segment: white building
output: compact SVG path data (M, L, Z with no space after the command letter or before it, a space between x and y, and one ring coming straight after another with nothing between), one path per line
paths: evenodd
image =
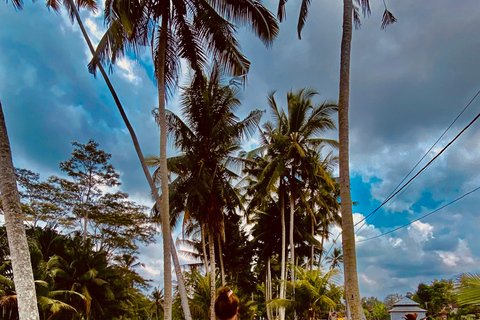
M427 310L422 309L419 307L419 303L415 302L405 297L396 303L392 309L388 311L390 314L392 320L404 320L404 316L407 314L417 314L417 320L420 320L426 317Z

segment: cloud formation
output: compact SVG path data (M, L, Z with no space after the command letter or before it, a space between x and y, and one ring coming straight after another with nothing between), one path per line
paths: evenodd
M402 2L386 1L399 22L384 31L380 28L383 2L372 0L372 16L362 20L362 29L354 32L352 47L350 121L352 192L356 223L376 209L398 185L480 88L480 37L476 34L480 23L480 8L475 0L422 2L407 0ZM122 188L141 204L151 205L149 191L129 137L103 80L92 76L86 68L90 55L79 30L64 14L56 15L39 3L26 3L23 11L17 13L8 2L0 11L0 92L12 146L15 165L40 172L43 178L58 173L58 162L69 158L72 140L84 143L91 137L106 151L112 154L112 163L121 174ZM389 293L414 291L419 282L429 283L435 279L454 277L462 272L479 272L480 244L476 237L480 223L477 194L473 194L439 212L394 233L358 244L357 249L361 294L382 298ZM271 48L266 48L245 28L239 28L239 36L243 51L252 63L238 116L242 118L253 109L266 110L268 93L275 90L278 103L285 106L287 91L313 86L320 94L315 101L337 100L338 87L342 8L341 1L313 2L301 41L296 38L296 23L299 1L288 1L287 6L287 21L281 24L280 35ZM357 238L359 242L406 224L480 186L480 127L476 123L463 135L409 187L371 216ZM137 62L127 55L113 67L112 81L137 133L145 155L159 154L158 130L150 111L158 105L152 66L147 49ZM141 274L155 280L156 286L162 282L161 242L141 250L141 259L146 265ZM479 112L480 102L476 99L416 170L427 163ZM81 13L92 40L97 44L105 28L100 9L96 14ZM172 110L179 111L178 101L174 97L167 106ZM264 3L274 12L278 1L270 0ZM256 140L245 143L248 148L256 146ZM336 237L339 227L333 229Z

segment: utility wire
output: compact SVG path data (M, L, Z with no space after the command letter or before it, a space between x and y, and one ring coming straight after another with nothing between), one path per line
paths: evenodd
M373 215L384 205L394 197L400 192L404 192L410 185L411 182L413 181L440 155L469 127L480 117L480 113L446 146L442 149L440 153L438 154L413 177L404 185L397 191L395 192L398 188L407 178L435 146L459 118L474 101L480 93L479 90L475 95L453 121L436 141L410 171L396 187L392 191L382 203L382 204L354 225L354 227L363 222L365 222L357 230L356 234L361 231L362 227L366 225L366 219ZM343 232L343 229L337 236L330 247L325 256L326 257L330 252L335 245L337 240ZM476 191L477 189L473 190ZM410 222L413 223L414 221Z
M369 240L375 239L380 237L394 232L398 230L406 227L410 225L415 222L425 218L435 213L452 204L475 192L480 189L480 187L477 187L471 191L461 196L441 207L427 214L423 215L423 216L408 223L402 226L401 226L389 231L373 237L357 241L357 243L365 242Z
M404 189L420 175L427 168L461 135L480 117L480 113L458 134L433 158L418 172L399 189L395 191L398 187L410 174L426 156L451 127L461 115L471 104L478 96L480 94L480 90L476 94L462 111L444 132L440 137L415 166L400 183L381 204L374 210L353 226L356 226L374 214L383 206L400 192ZM362 225L357 231L361 229Z

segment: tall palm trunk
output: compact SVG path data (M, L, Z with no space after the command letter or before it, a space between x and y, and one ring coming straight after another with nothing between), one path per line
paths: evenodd
M220 236L216 239L218 239L219 260L220 261L221 273L221 283L222 287L226 285L225 274L223 257L222 250L222 243L220 237Z
M205 267L205 271L206 271L205 275L208 275L209 273L209 268L207 255L206 251L205 234L205 224L203 223L201 223L201 242L203 254L204 261Z
M281 217L282 239L281 266L280 299L285 299L286 297L285 279L286 263L286 235L285 218L284 189L284 185L283 180L281 177L279 189L280 213ZM279 310L280 320L285 320L285 308L280 306Z
M87 193L86 198L84 205L84 226L83 237L82 239L85 244L87 239L88 233L87 235L88 219L88 212L87 205L89 201L91 189L90 187L92 172L91 173L92 170L90 169L89 179L88 181L89 185Z
M112 85L102 65L97 65L106 83L132 139L135 149L145 175L155 199L157 210L162 213L162 221L166 221L168 224L162 223L164 254L164 262L165 278L167 275L167 268L168 270L169 280L165 279L164 289L165 299L165 307L170 307L169 308L169 313L171 316L171 287L172 283L171 278L170 249L165 250L166 244L170 248L169 243L171 236L170 230L165 234L165 226L168 226L168 231L170 228L169 224L168 197L167 198L167 210L162 210L161 202L157 189L148 169L136 135L134 130ZM93 56L95 51L77 10L75 5L72 0L68 0L87 44ZM188 302L185 293L181 294L182 302L182 306L184 309L184 313L187 320L192 319L187 317L190 313L187 307L185 310L185 306L188 306ZM159 110L162 105L163 107L164 123L166 123L165 114L165 89L163 84L163 100L160 97L160 88L159 91L159 100L164 102L159 104ZM181 279L181 269L176 267L175 270L177 275L177 279ZM170 297L169 304L167 304L167 292L168 286L170 289ZM167 179L167 184L164 184L162 179L162 192L164 185L167 187L167 194L168 196L168 176ZM166 156L164 164L160 159L160 165L166 169ZM168 254L168 259L165 259L166 251ZM167 315L167 308L165 310L165 315ZM163 202L163 207L166 205ZM166 142L165 144L165 151L166 149Z
M190 320L192 319L188 303L188 299L186 293L186 292L183 275L182 276L181 268L176 250L173 239L171 234L170 232L171 239L170 240L172 258L174 265L175 271L176 271L178 291L179 291L181 299L181 303L184 314L186 320Z
M315 246L312 242L310 256L310 271L314 270L313 269L314 263L314 254ZM311 234L313 239L315 236L315 220L312 214L311 217ZM313 210L313 204L312 206L312 212Z
M364 320L365 316L362 307L358 284L355 245L355 238L352 211L352 205L350 187L349 164L349 121L348 117L349 103L349 89L351 42L352 38L352 21L353 7L352 0L344 0L343 29L341 47L340 84L339 91L339 158L340 190L342 221L342 243L344 254L344 270L346 297L352 312L352 318L355 320Z
M271 259L269 255L267 259L266 282L266 286L265 290L266 294L266 300L267 318L273 320L273 311L271 305L269 305L269 303L272 299L272 292L271 265L270 261Z
M162 196L161 207L163 241L164 271L164 320L171 320L172 314L172 290L171 257L170 242L171 238L169 208L169 198L168 175L166 152L167 132L166 128L165 89L165 62L167 39L168 18L168 13L164 12L162 16L162 21L160 33L159 54L158 65L156 66L157 74L158 98L159 105L158 109L158 113L160 128L160 167L161 193Z
M210 318L211 320L215 320L215 312L214 308L216 291L215 278L215 257L214 238L213 231L209 229L208 236L209 242L210 264L210 296L211 300L210 307Z
M295 260L294 251L295 247L294 240L294 213L295 207L294 209L295 201L295 194L294 190L295 186L292 178L290 197L290 220L289 233L290 253L290 257L291 273L290 278L293 285L294 282L295 272Z
M0 183L1 197L4 215L8 241L12 263L15 287L17 299L19 318L22 320L39 320L39 314L37 306L36 294L30 255L24 225L24 220L20 205L20 201L16 181L15 172L12 160L11 151L4 116L2 106L0 100Z

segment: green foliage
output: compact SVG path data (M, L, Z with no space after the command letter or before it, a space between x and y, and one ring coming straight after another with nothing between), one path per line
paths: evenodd
M32 262L34 271L38 303L41 319L67 319L78 320L86 318L93 320L100 319L146 319L151 313L150 301L142 293L139 288L148 288L147 281L138 275L134 268L139 266L135 257L127 254L118 257L115 262L108 259L107 251L95 250L90 239L84 244L79 235L64 235L48 227L44 229L37 227L27 230L32 258ZM16 319L16 298L14 285L7 257L0 269L0 319ZM3 226L0 232L5 231Z
M146 207L138 205L128 199L128 194L118 191L112 193L104 191L120 185L119 176L110 162L111 155L99 149L99 144L90 139L87 144L73 143L74 149L69 160L60 163L60 169L68 175L68 179L51 176L45 181L41 181L39 175L26 169L17 169L17 180L19 184L22 208L34 227L40 222L48 224L48 228L59 228L63 231L77 231L82 232L84 238L89 237L98 248L107 252L110 257L123 252L132 253L138 249L138 243L148 244L154 242L155 229L149 222ZM51 244L45 243L54 239L45 239L40 246L43 251L48 251ZM42 236L48 236L45 232Z
M468 273L463 275L457 280L456 287L456 296L459 304L464 305L480 305L480 274L474 274Z
M92 319L147 319L152 313L150 301L141 291L149 287L148 281L140 276L134 269L140 266L135 255L139 243L147 244L153 242L155 231L149 222L145 207L128 200L128 195L119 191L111 193L104 190L120 186L119 176L109 162L111 156L98 148L98 143L91 140L86 144L73 143L74 149L71 159L60 163L60 168L68 175L68 179L53 176L45 181L41 180L39 175L26 169L17 169L17 177L23 210L27 217L30 227L26 230L36 286L38 303L41 319ZM5 229L2 226L0 242L0 319L15 319L17 315L16 297Z
M412 298L416 302L420 303L420 307L427 310L427 316L431 318L438 318L441 310L445 308L450 309L450 307L455 301L453 293L454 285L453 280L446 280L442 279L441 281L435 279L430 286L423 283L419 284L418 288Z
M384 303L380 301L375 297L371 297L367 298L362 298L362 304L367 320L386 320L390 319L390 314L389 316L388 310Z
M295 291L293 298L295 302L294 306L297 314L304 318L317 315L323 312L327 312L331 310L337 310L341 304L341 300L344 291L342 287L338 285L339 277L339 270L331 270L327 272L323 272L319 269L310 271L302 268L296 268L296 275L298 279L294 283Z

